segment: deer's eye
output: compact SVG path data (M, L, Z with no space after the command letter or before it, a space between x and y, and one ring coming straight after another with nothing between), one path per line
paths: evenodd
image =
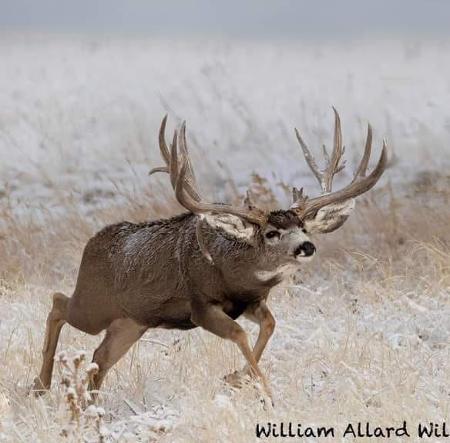
M270 231L265 234L266 238L271 239L277 237L275 238L280 238L280 233L278 231L274 230L273 230L271 231Z

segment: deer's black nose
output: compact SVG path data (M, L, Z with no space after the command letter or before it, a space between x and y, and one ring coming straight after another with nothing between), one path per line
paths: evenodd
M307 241L299 245L295 251L295 256L310 256L314 254L316 249L313 243Z

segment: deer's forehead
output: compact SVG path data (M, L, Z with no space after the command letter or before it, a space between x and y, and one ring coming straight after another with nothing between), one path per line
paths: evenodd
M302 227L303 224L293 211L288 210L286 211L274 211L269 214L268 219L268 225L270 225L277 229L289 230L293 228Z

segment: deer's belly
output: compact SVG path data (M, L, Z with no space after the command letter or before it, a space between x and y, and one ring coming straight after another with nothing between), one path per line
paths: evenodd
M151 328L158 327L168 329L181 329L183 330L195 328L197 326L191 322L191 312L190 301L182 297L177 298L170 298L166 300L157 300L153 299L151 303L141 305L141 308L138 312L134 311L134 317L138 318L141 322Z
M168 321L164 321L164 322L157 326L166 329L174 329L185 330L192 329L198 327L190 320L190 316L189 318L179 319L172 319Z

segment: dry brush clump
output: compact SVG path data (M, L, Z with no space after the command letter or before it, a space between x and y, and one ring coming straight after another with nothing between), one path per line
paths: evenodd
M103 420L105 413L104 408L94 405L94 397L96 394L88 390L89 381L98 370L98 366L94 363L86 364L86 353L83 351L79 351L69 358L65 352L60 353L55 358L59 366L61 374L61 379L60 383L63 389L60 395L63 396L66 408L66 421L61 428L60 435L69 441L78 441L103 443L107 441L109 432L105 425Z
M89 379L99 370L96 364L86 362L86 354L83 350L68 353L61 351L55 358L58 375L50 399L35 398L29 390L20 390L14 395L6 392L1 395L0 441L66 441L70 443L87 442L105 443L110 440L110 433L104 421L105 410L94 402L96 393L88 390Z

